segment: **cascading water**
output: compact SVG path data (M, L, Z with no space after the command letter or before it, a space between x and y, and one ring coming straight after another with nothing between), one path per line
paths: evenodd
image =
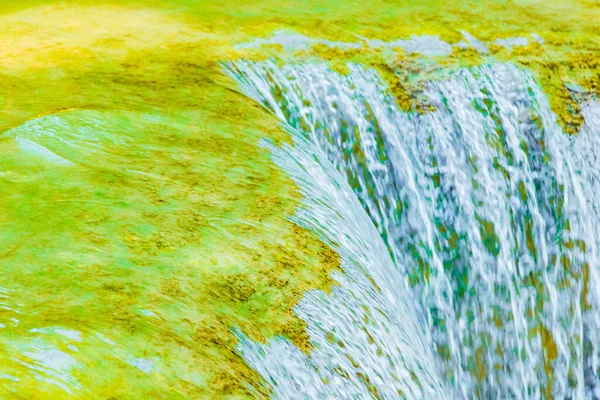
M594 197L599 191L600 105L592 101L582 106L586 122L580 134L569 138L558 125L544 94L527 72L511 65L500 64L456 71L448 80L428 82L425 96L434 112L403 112L376 73L351 64L345 77L321 65L304 64L280 67L271 62L240 62L227 64L225 68L249 96L273 112L291 133L293 146L271 147L275 161L295 179L306 199L293 220L317 233L340 253L344 273L334 276L339 283L329 295L317 291L307 293L295 312L306 321L313 350L308 356L281 337L263 345L249 341L241 334L238 349L250 365L261 374L278 398L599 398L600 307L597 285L600 208Z

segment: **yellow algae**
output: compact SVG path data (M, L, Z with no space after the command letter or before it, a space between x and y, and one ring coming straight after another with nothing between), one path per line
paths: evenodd
M378 72L381 77L387 84L392 94L395 98L398 105L401 109L407 111L412 108L412 102L408 92L398 76L394 72L387 64L379 63L374 65L374 67Z
M395 71L394 68L398 67L406 58L402 51L394 51L383 49L371 48L366 45L358 48L345 48L333 47L323 44L317 44L312 47L310 52L304 51L295 56L308 57L315 55L321 59L326 60L332 69L337 72L344 75L350 73L346 63L356 63L365 67L371 67L375 69L387 85L400 108L406 111L412 109L412 101L408 92L401 79Z
M496 1L447 3L438 1L424 3L415 1L404 2L400 5L382 1L370 2L368 6L354 1L340 8L337 1L309 2L299 9L286 2L281 3L278 8L281 18L275 18L268 13L269 6L263 3L262 7L241 10L241 3L234 2L232 6L219 12L237 21L268 21L262 31L253 24L252 34L267 37L278 29L292 29L309 37L364 45L362 49L329 50L325 45L318 46L314 53L330 61L336 71L345 72L344 61L356 59L355 53L360 53L362 60L369 64L369 51L372 55L371 60L378 59L382 50L369 48L358 36L392 42L397 39L405 39L414 34L436 35L453 45L462 40L461 30L465 30L485 42L491 53L491 57L478 55L473 48L462 49L455 47L452 55L437 60L443 65L450 65L454 61L463 66L471 66L493 61L510 61L532 69L536 78L550 98L552 108L558 116L559 122L568 133L577 133L582 121L579 107L563 84L562 75L571 68L569 58L581 54L593 54L599 50L600 39L594 25L600 16L600 8L591 6L590 2L580 1L573 2L547 1L527 0L510 3ZM573 79L589 89L597 90L597 73L591 63L571 74ZM508 48L493 43L497 39L501 39L521 36L529 40L527 45ZM545 40L540 44L532 34L538 35Z
M582 121L578 104L564 85L564 76L598 95L600 84L596 59L600 41L596 26L600 12L593 2L530 1L430 2L411 0L398 4L386 1L307 1L301 7L290 1L246 2L173 2L137 1L135 6L123 1L51 2L0 2L0 24L3 34L0 53L0 127L5 131L33 119L51 115L70 121L75 128L84 117L117 125L111 132L116 137L127 137L135 145L129 150L114 146L102 156L86 158L69 146L56 150L66 157L79 157L76 167L57 167L19 149L13 138L1 137L0 257L5 273L0 285L12 291L7 301L14 309L0 311L0 322L8 327L0 331L1 373L16 375L22 380L1 383L27 397L66 398L69 394L55 384L39 382L22 363L30 362L31 343L38 340L73 357L78 363L69 373L82 387L73 391L75 397L239 398L251 396L245 382L258 383L259 378L234 351L236 340L230 331L235 326L252 339L262 341L282 333L306 353L311 351L304 324L291 310L311 287L326 290L333 284L328 274L339 266L339 256L309 233L286 220L301 200L292 181L274 166L267 152L257 145L264 136L278 143L288 140L273 117L238 93L239 89L220 74L219 61L241 58L260 60L270 56L284 58L282 45L243 49L235 45L270 36L277 30L290 29L313 38L364 44L360 49L341 49L320 44L288 57L324 59L337 71L345 74L347 61L376 68L403 109L429 110L413 96L409 76L422 57L388 49L369 48L358 36L389 41L408 38L414 34L432 34L454 45L462 40L461 29L488 43L491 56L455 47L451 55L433 60L444 67L473 66L494 61L510 61L532 70L567 132L576 133ZM50 326L81 331L82 343L34 330ZM496 38L529 37L530 44L509 49L491 44ZM539 333L549 362L556 358L556 343L542 327ZM483 220L481 231L492 253L496 252L493 227ZM146 374L133 360L151 360L156 367ZM479 352L476 356L478 376L486 372ZM582 303L587 306L587 265ZM540 45L529 34L537 33L546 41ZM269 392L257 383L258 393L266 397ZM529 284L539 286L537 277L530 276Z
M553 363L556 359L558 354L557 346L551 332L544 326L540 324L539 329L539 334L541 339L544 356L544 368L547 375L547 384L544 388L544 398L552 398L554 375Z
M453 44L463 39L460 30L465 30L488 42L488 48L502 61L512 60L528 66L536 62L536 78L541 81L563 126L573 133L581 125L578 117L569 118L566 114L570 112L577 114L579 109L569 98L562 84L554 78L548 79L545 74L555 75L552 66L544 61L557 62L571 54L597 50L597 35L594 29L594 23L600 11L584 2L571 2L567 8L559 1L545 2L543 7L534 1L520 1L514 4L490 1L474 4L463 2L451 6L438 0L428 5L413 0L400 5L377 1L367 7L361 2L353 2L342 7L335 1L318 2L312 1L299 8L289 2L277 3L278 15L273 14L268 1L255 6L242 1L234 1L225 8L216 6L213 1L190 5L182 4L170 8L165 1L148 1L143 3L157 7L151 11L139 7L127 17L128 12L119 12L123 19L139 21L147 17L149 22L139 29L139 34L129 33L135 23L120 24L115 35L109 35L96 26L114 6L99 6L100 13L91 8L83 23L73 27L81 39L75 39L83 44L88 39L77 30L83 25L88 25L106 37L96 43L94 50L119 55L118 41L113 40L121 33L132 36L119 47L126 48L130 45L156 45L160 40L192 41L208 39L219 43L207 52L228 56L246 56L259 59L266 54L275 55L280 53L280 46L274 45L261 49L234 49L233 45L250 41L258 37L268 37L276 31L292 29L311 38L365 44L356 35L389 41L406 38L413 34L434 34ZM362 49L334 49L327 52L337 52L332 62L336 70L344 71L344 61L355 59L358 52L364 61L379 51L364 45ZM463 50L456 48L449 58L459 60L462 65L477 65L480 59L472 48ZM510 50L492 43L495 39L521 35L529 39L529 46L515 46ZM538 34L546 40L542 46L531 37L532 32ZM576 78L590 75L590 67L576 74ZM192 23L182 30L181 22L175 15ZM142 41L150 29L155 40ZM159 21L162 9L169 10L168 16ZM75 12L60 10L67 18ZM314 53L323 54L323 46ZM154 30L163 31L163 35L155 34ZM68 9L78 8L69 4Z
M258 377L235 352L234 326L256 341L282 334L307 352L311 349L303 324L291 311L308 288L328 289L332 282L328 272L339 267L339 257L307 231L286 220L301 201L293 182L271 162L269 153L257 144L265 136L278 143L287 138L273 117L235 91L220 73L217 62L238 52L181 19L155 9L103 6L46 5L0 16L7 40L2 48L0 124L5 131L37 118L48 133L56 129L75 137L85 134L77 129L89 123L126 145L86 148L86 137L81 136L80 147L38 139L62 156L72 159L77 165L67 168L54 166L33 154L23 153L9 136L0 138L3 195L0 201L3 278L0 285L13 293L8 301L14 309L0 312L1 322L8 327L0 332L3 359L0 373L17 375L20 381L1 382L5 388L28 396L116 398L122 397L181 398L249 396L248 382L266 396ZM39 381L22 363L31 363L31 347L40 341L67 354L77 362L69 374L78 385L66 383L72 395L55 383ZM81 342L36 330L57 328L80 332Z
M465 67L469 67L481 65L483 62L483 58L481 54L477 50L472 47L463 48L455 47L450 58L456 60L459 64L459 66Z

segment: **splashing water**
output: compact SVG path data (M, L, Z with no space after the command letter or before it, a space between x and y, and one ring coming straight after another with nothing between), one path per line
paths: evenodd
M280 67L271 62L252 63L242 61L225 65L226 71L237 81L246 94L274 113L291 133L294 146L271 147L275 161L297 181L306 201L293 220L317 233L341 254L344 274L334 276L339 283L329 296L319 291L308 292L295 311L305 321L314 350L307 356L282 337L265 344L250 342L240 333L239 351L272 388L276 398L598 398L600 304L598 300L598 259L600 208L594 200L599 190L600 104L593 102L582 105L586 122L579 136L567 137L558 125L546 98L529 73L511 65L500 64L456 71L449 80L428 83L425 95L434 112L403 112L376 73L351 64L348 76L339 75L323 65L304 64Z

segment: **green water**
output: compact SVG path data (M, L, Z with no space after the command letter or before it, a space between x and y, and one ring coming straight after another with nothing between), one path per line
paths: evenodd
M0 285L6 292L0 316L0 392L19 398L142 398L190 398L248 394L242 379L258 383L258 379L233 351L236 342L228 329L238 326L258 339L284 332L302 344L303 326L290 312L306 288L328 285L327 271L336 265L335 256L319 242L284 219L292 214L298 198L294 185L275 167L257 141L267 134L277 141L284 138L271 117L219 82L218 70L199 42L180 43L174 39L186 34L187 24L166 21L157 11L134 10L119 18L119 9L96 9L101 17L115 16L117 37L93 16L94 9L42 8L40 13L63 18L42 27L35 25L38 9L20 12L16 21L33 18L32 26L3 21L23 48L3 48L5 66L0 77L2 91L0 154L0 257L3 270ZM145 29L146 23L138 17L163 26Z
M559 2L543 9L532 3L462 2L456 7L413 1L400 6L390 2L261 2L237 1L226 6L214 1L77 2L1 1L0 15L3 37L0 50L0 259L3 296L0 322L0 394L16 398L167 398L244 397L253 393L244 382L258 383L259 379L233 350L236 342L229 329L237 327L257 341L282 333L305 351L310 351L303 323L290 311L309 287L326 289L331 283L327 273L338 267L339 257L310 234L286 220L301 200L296 187L258 144L264 136L278 142L288 140L273 117L238 93L238 89L220 73L219 61L244 57L323 57L335 65L351 60L373 65L406 62L406 55L366 49L354 52L315 49L311 54L282 55L278 46L257 50L237 51L233 45L283 29L335 40L356 41L355 34L384 39L425 33L436 34L453 43L460 40L460 28L487 40L536 32L549 39L543 57L533 48L516 54L497 48L496 57L525 62L546 81L557 111L566 108L560 77L566 74L591 87L597 77L586 55L600 45L593 21L599 9L592 3L578 3L571 14L562 13ZM455 53L443 63L476 63L484 61L470 54ZM570 43L584 36L587 44L572 55ZM579 29L566 30L577 19Z

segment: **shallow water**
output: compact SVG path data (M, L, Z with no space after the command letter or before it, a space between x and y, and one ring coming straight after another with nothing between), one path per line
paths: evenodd
M0 398L266 398L275 380L279 396L366 396L463 397L513 393L584 396L595 390L594 320L595 204L589 202L597 181L594 173L598 108L588 97L599 90L596 59L600 10L590 1L537 0L460 2L307 0L303 2L233 0L224 5L214 1L112 0L0 0L0 189ZM240 86L223 76L219 62L240 59L262 60L274 55L278 66L299 58L318 64L301 68L260 66L245 88L259 103L242 96ZM458 66L480 65L501 60L529 67L567 132L577 132L587 119L577 139L563 137L537 87L526 74L498 66L454 74ZM349 60L380 72L405 111L416 104L418 112L399 112L374 73L355 67L349 79L327 70L346 71ZM276 92L267 112L258 100L296 75L300 86ZM298 187L305 192L306 207L289 220L302 200ZM438 81L422 92L423 74ZM289 132L298 142L294 148L278 146L289 141ZM264 94L252 92L262 78ZM264 347L271 338L274 351Z

